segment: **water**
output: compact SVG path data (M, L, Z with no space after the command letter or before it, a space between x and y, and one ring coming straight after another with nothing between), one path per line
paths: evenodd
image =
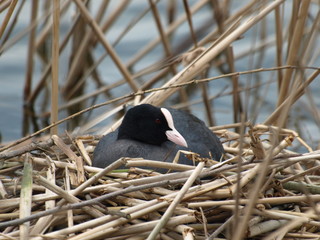
M1 55L0 60L1 85L0 92L0 130L2 137L2 142L12 141L21 137L22 129L23 90L26 70L28 42L28 34ZM277 96L277 83L271 79L276 79L276 73L259 73L261 74L239 76L239 80L242 87L255 85L259 81L263 83L271 80L267 93L264 87L259 90L258 94L254 95L253 91L241 93L243 101L247 104L249 120L258 123L263 122L275 108ZM122 60L126 62L135 54L137 50L146 44L158 34L155 28L152 15L148 13L138 25L126 35L124 39L116 46L116 50ZM312 114L312 110L308 99L304 97L292 110L292 115L289 122L289 127L300 130L314 148L318 143L320 134L317 122ZM123 29L135 16L137 12L146 7L145 2L135 0L127 9L125 14L117 20L105 37L112 43L115 41ZM242 71L261 67L266 68L275 66L275 48L269 48L265 53L263 62L256 66L259 56L252 56L236 61L236 71ZM219 125L233 123L232 108L232 101L230 96L223 96L216 99L213 103L215 111L216 123ZM99 69L103 81L108 84L118 81L121 77L119 72L110 59L106 58L101 64ZM254 47L258 43L253 41L252 35L257 36L259 32L259 25L244 35L242 39L235 41L233 45L235 55ZM135 70L141 69L153 63L163 55L162 46L157 46L154 50L135 66ZM210 95L217 95L224 89L231 91L232 87L229 78L208 83ZM30 1L26 1L26 5L19 17L18 25L14 32L13 36L27 27L30 20ZM190 34L186 22L174 35L172 40L174 48ZM197 13L193 19L195 27L199 26L212 17L212 13L208 8L204 8L201 12ZM68 54L63 53L60 60L60 78L64 80L68 71ZM317 80L310 86L316 107L320 107L320 97L318 93L320 89L319 81ZM35 58L35 70L33 76L33 88L37 83L41 73L41 65L38 58ZM126 87L113 90L114 96L120 96L129 93L130 89ZM70 27L70 20L65 17L61 19L62 33ZM195 105L193 110L200 118L205 119L205 114ZM166 5L162 0L158 6L161 13L165 13ZM96 59L105 52L101 45L95 53ZM107 16L116 5L118 1L112 1ZM87 89L88 93L93 90L94 86L91 81ZM274 33L274 29L272 28L268 30L270 40ZM93 116L104 111L105 108L94 111ZM209 76L217 76L221 73L212 71ZM100 96L96 103L103 102L104 98ZM60 119L66 116L65 111L59 115ZM200 92L192 98L195 99L200 98ZM0 16L0 23L4 19L3 12ZM190 7L197 1L189 1ZM183 11L182 4L177 11ZM273 14L268 17L272 22ZM238 5L234 5L234 9L240 8ZM65 124L61 128L65 128Z

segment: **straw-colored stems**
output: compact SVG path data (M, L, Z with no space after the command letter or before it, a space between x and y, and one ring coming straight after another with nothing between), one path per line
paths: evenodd
M280 228L272 232L273 233L267 236L268 237L263 238L263 240L272 239L283 239L286 234L286 233L295 228L302 225L303 224L308 222L311 220L307 217L296 217L296 218L289 222L287 220L287 223Z
M32 86L33 63L33 59L35 52L35 45L36 31L36 27L33 27L31 30L29 39L28 48L27 65L27 69L25 82L24 91L24 100L28 99L31 92ZM31 21L30 25L35 25L37 19L38 1L39 0L34 0L32 1L31 14ZM28 112L30 111L25 111L24 114L23 129L23 133L27 135L27 131L29 122L29 116Z
M83 18L78 18L75 24L75 28L76 28L73 32L74 38L73 45L73 49L78 49L73 53L72 59L68 73L68 76L66 80L66 83L63 90L66 99L70 99L77 95L76 92L79 92L80 87L83 87L84 81L79 81L78 77L79 78L85 69L82 67L88 65L88 57L90 54L89 50L92 46L92 41L95 35L91 33L93 33L91 29L86 32L83 23ZM107 3L107 1L103 1L99 7L99 11L95 20L99 23L103 15L103 9L104 11Z
M307 192L311 194L320 194L320 187L316 185L312 184L308 184L303 182L295 182L289 181L282 184L285 189L296 191L294 192Z
M255 158L260 159L264 159L265 157L265 151L262 143L257 133L252 130L252 128L250 128L249 133L251 140L250 144L250 148L251 148L255 157Z
M128 67L130 67L146 55L148 52L152 51L161 40L161 37L158 37L145 46L144 48L140 50L140 52L131 59L128 62ZM174 32L180 25L184 23L186 19L186 15L183 15L175 21L169 25L166 31L165 30L165 35L168 36ZM190 12L193 14L200 10L206 3L207 5L207 0L201 0L203 1L198 1L191 7Z
M122 165L123 165L125 160L122 158L114 162L108 166L104 169L99 172L95 175L93 176L85 182L83 183L74 190L73 195L76 195L80 193L86 189L89 186L96 182L97 180L111 171L118 168Z
M41 76L36 86L33 91L30 95L28 99L28 102L33 103L35 103L34 102L41 91L44 87L51 71L52 65L52 61L50 61L47 65L42 72ZM66 35L64 39L62 40L61 45L59 49L60 54L61 53L67 45L75 26L75 24L73 24L69 31ZM63 1L61 7L61 11L67 7L68 3L68 1ZM41 41L42 36L41 35L38 39L37 46L40 45L42 40ZM48 34L50 29L51 29L51 24L49 25L48 33L47 33L44 33L44 34L43 38L47 37L47 34Z
M171 52L170 45L168 40L168 36L166 35L165 35L161 22L159 13L156 7L155 1L153 0L149 0L149 3L153 14L154 20L155 18L156 25L160 35L161 39L165 52L165 53L167 57L171 56Z
M188 165L172 163L162 162L152 160L148 160L142 159L144 160L136 160L128 161L126 165L128 167L133 167L140 166L154 168L160 168L169 169L177 171L182 171L191 170L195 168L195 167Z
M144 222L142 223L133 225L121 230L122 231L118 231L111 235L112 236L118 236L130 234L136 234L152 230L160 220L156 220L152 221ZM168 222L167 225L173 227L171 226L176 226L182 224L190 223L191 222L195 222L196 219L195 216L185 214L185 215L176 216L171 218Z
M192 19L192 15L190 10L189 5L187 0L183 0L184 7L186 14L187 18L190 31L191 36L193 41L194 47L195 50L198 47L196 35L194 31L194 29Z
M52 50L52 81L51 90L52 88L51 95L51 123L56 123L58 120L58 102L59 96L58 98L59 76L59 46L60 14L60 0L54 0L53 9L53 29ZM49 132L53 135L54 134L58 134L58 130L57 126L52 127Z
M286 220L268 220L270 221L265 221L254 225L249 227L248 229L249 235L248 233L248 237L254 237L261 234L275 230L284 225L288 223L288 221ZM269 240L269 237L268 238Z
M70 185L70 180L69 171L67 167L65 169L65 180L66 190L69 191L71 190ZM74 226L73 213L72 209L67 211L68 227L70 227Z
M268 5L263 9L255 16L250 19L241 25L227 36L221 41L214 46L209 47L206 51L197 58L165 84L164 87L167 87L173 84L177 84L189 81L195 76L204 70L208 63L212 61L216 56L224 50L234 41L259 21L265 17L268 13L281 4L285 0L277 0ZM159 105L166 99L176 91L176 89L169 89L159 92L155 92L146 97L142 102L157 105Z
M286 178L280 181L283 184L294 179L299 179L299 178L308 174L312 174L310 173L315 172L319 170L320 169L320 165L313 167L301 172Z
M128 0L124 0L126 1L119 1L119 5L115 8L108 14L108 18L106 20L102 25L102 27L101 27L103 32L110 30L111 27L120 15L120 14L124 12L124 11L128 6L130 3L130 1ZM98 21L99 23L99 19L97 19Z
M8 197L8 194L1 180L0 181L0 198L5 199Z
M202 170L204 166L205 162L200 162L196 168L182 188L176 196L173 201L168 208L165 213L161 218L157 225L156 226L152 231L148 237L147 239L150 240L156 239L156 238L160 231L167 223L169 219L172 215L174 210L181 201L184 196L187 192Z
M63 152L67 155L72 162L76 164L76 168L77 172L76 171L77 177L78 178L71 178L71 182L75 185L79 185L80 183L84 182L85 177L84 174L84 170L82 158L78 157L71 149L68 145L65 144L61 138L56 135L53 135L52 138L54 142L61 150Z
M84 17L93 30L94 34L95 33L102 45L106 50L109 54L112 59L117 66L119 70L127 81L129 85L132 89L134 92L138 91L138 88L131 75L127 68L123 65L119 57L116 53L115 51L110 44L106 40L104 35L101 29L95 20L91 17L89 12L84 5L80 0L74 0L74 1Z
M280 13L281 8L280 6L276 8L275 9L275 20L276 38L276 58L277 66L282 66L283 64L283 56L282 52L283 42L283 32L282 34L283 29L283 25ZM279 70L278 73L278 89L280 89L282 81L282 70ZM282 9L284 10L283 7Z
M239 192L241 188L242 188L251 181L252 181L254 177L258 174L258 172L261 167L258 163L254 168L250 169L246 174L242 175L240 173L242 172L238 172L239 177L240 179L237 183L232 186L231 186L230 190L234 196L237 192ZM241 175L241 179L240 177Z
M49 225L48 222L52 221L51 220L51 216L45 216L47 217L40 218L34 226L31 232L31 235L36 235L41 233L46 229L47 229ZM55 166L50 158L48 157L47 161L50 164L47 170L47 175L48 181L52 182L52 184L55 184L55 170L56 170ZM45 205L46 209L47 210L55 207L55 200L51 200L46 201ZM47 188L45 188L45 191L47 195L50 195L54 193Z
M234 233L232 239L235 240L239 240L243 238L247 225L252 213L252 211L255 205L259 195L262 189L261 188L265 179L266 174L269 170L269 164L271 160L271 154L268 154L266 158L261 164L257 164L255 168L259 173L259 174L255 182L255 183L250 192L250 196L249 197L250 201L243 210L244 212L243 216L241 217L241 221L237 223L237 225L233 233Z
M154 0L149 0L149 2L157 28L159 32L161 39L163 47L164 48L166 57L168 57L172 56L172 53L170 45L168 38L168 35L166 35L162 25L161 22L160 15L157 9L156 4ZM180 88L180 93L182 100L183 101L187 101L187 95L184 89ZM174 75L178 72L177 71L174 64L170 64L169 67L170 70L173 75Z
M276 147L272 149L272 153L271 156L275 156L281 152L281 151L289 146L291 146L294 139L294 136L292 135L290 135L288 136L279 143Z
M208 240L212 240L216 238L232 221L233 220L233 216L232 216L220 226L206 239Z
M308 11L310 3L310 0L306 0L301 2L301 3L297 20L297 22L294 26L294 31L290 44L290 48L288 51L288 55L287 64L290 65L295 65L295 63L299 60L297 59L303 35L303 32L305 28L305 22L308 15ZM280 106L284 100L285 100L288 95L288 94L292 89L290 85L291 85L291 79L293 71L292 69L286 69L281 86L277 105ZM277 125L281 127L283 126L281 125Z
M136 206L129 208L122 211L123 213L130 214L131 220L142 216L159 209L168 206L168 201L160 202L157 201L159 200L155 199L148 202L140 204ZM115 227L125 223L129 220L121 218L88 231L88 232L79 235L74 239L91 239L95 237L101 237L110 234L115 231ZM205 192L212 191L212 189L222 186L218 184L226 184L226 180L222 179L218 179L214 181L204 185L200 187L196 186L189 189L191 196L189 197L201 195ZM172 193L162 198L166 199L170 199L175 197L179 193ZM231 181L235 179L233 175L229 179ZM188 196L185 197L188 198Z
M54 192L67 201L71 203L76 203L80 202L80 200L74 196L62 189L54 184L53 184L46 179L41 176L37 176L36 175L35 180L45 187L49 189ZM94 217L99 217L103 215L97 210L91 207L83 207L83 210L88 214Z
M11 198L10 200L6 199L0 200L1 207L4 208L17 207L19 204L20 198ZM53 194L38 194L34 196L33 197L33 201L37 202L38 201L45 201L55 199L57 198L57 195Z
M82 140L80 139L76 139L75 141L77 146L78 146L80 152L83 158L87 165L88 164L90 166L92 166L92 162L86 150L85 151L85 147Z
M128 219L120 218L112 221L89 230L72 238L74 240L84 240L100 238L104 236L107 236L116 231L117 231L117 227L118 227L128 222ZM143 216L152 212L168 206L168 202L162 202L156 203L159 201L153 200L150 201L139 205L134 207L128 208L122 211L122 212L130 214L130 218L131 220Z
M235 76L237 75L231 77L232 83L233 88L232 89L233 93L232 94L233 102L234 122L240 122L241 120L241 113L243 113L244 109L243 111L241 100L239 93L239 76ZM231 72L236 72L235 65L235 63L233 49L231 46L226 49L227 60L229 65L230 71Z
M320 70L316 70L303 84L299 84L299 86L293 89L286 99L275 109L273 113L269 115L269 117L265 120L264 124L267 125L273 124L276 121L280 121L279 119L281 118L285 120L287 115L287 113L290 109L291 105L292 105L302 96L305 89L320 73Z
M12 0L9 7L8 11L1 25L0 30L0 40L2 36L10 19L11 16L18 1L19 0Z
M320 200L320 194L314 194L316 195L305 196L307 195L296 196L298 195L292 196L280 197L262 198L257 200L255 204L263 204L278 205L292 203L298 203L310 201L317 202ZM235 205L235 200L226 200L220 201L215 201L195 202L191 202L186 205L190 208L207 207L209 208L212 207L231 205ZM248 204L250 201L250 199L240 199L239 202L241 204Z
M32 168L33 170L32 164L32 160L28 153L27 155L26 153L24 164L22 183L22 187L20 197L20 213L18 217L23 218L27 217L31 215L32 193ZM30 222L26 222L20 225L20 239L29 239L30 226Z

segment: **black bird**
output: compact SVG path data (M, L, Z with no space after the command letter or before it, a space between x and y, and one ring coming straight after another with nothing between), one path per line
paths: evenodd
M103 168L122 157L140 157L145 159L169 162L172 162L178 150L188 150L200 154L201 157L213 158L219 161L224 153L222 145L217 136L205 126L204 122L192 115L181 110L170 108L160 108L147 104L141 104L130 109L126 114L120 126L117 130L102 137L94 151L94 155L93 166ZM180 153L179 163L191 165L194 163Z

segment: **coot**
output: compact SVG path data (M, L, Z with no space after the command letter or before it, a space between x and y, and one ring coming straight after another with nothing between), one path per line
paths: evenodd
M126 114L120 126L116 131L112 132L101 138L94 151L93 166L104 168L121 157L141 157L145 159L169 162L172 162L178 150L188 150L197 153L202 157L212 158L218 161L220 160L224 151L221 143L216 135L206 127L203 121L192 115L181 110L170 108L160 108L147 104L141 104L130 109ZM179 159L179 163L191 165L194 163L181 154Z

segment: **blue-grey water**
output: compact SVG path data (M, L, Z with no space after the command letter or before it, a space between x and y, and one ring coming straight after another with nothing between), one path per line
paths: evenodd
M11 47L4 50L0 58L0 74L1 78L0 97L0 131L3 143L20 138L22 133L22 127L23 91L26 71L28 44L28 33ZM248 110L248 118L256 123L263 122L275 108L277 96L276 72L240 76L239 80L242 87L255 85L259 82L264 83L270 81L269 87L262 87L256 95L252 92L242 92L241 96ZM116 46L116 50L123 62L127 62L135 53L158 34L151 14L149 12L134 29L130 31L120 43ZM288 127L302 132L304 137L311 146L316 147L320 138L319 123L313 115L314 110L311 109L310 101L304 96L293 108ZM139 13L147 6L145 1L133 1L123 14L106 34L106 38L113 43L127 24ZM258 68L267 68L275 66L275 47L269 47L264 53L263 61L258 64L259 58L257 54L236 61L236 71L243 71ZM228 95L216 98L213 102L216 124L220 125L233 123L232 98ZM254 36L258 36L260 26L256 26L244 35L242 39L235 41L233 45L235 56L257 46L260 40L254 41ZM106 58L99 69L103 81L108 84L118 81L122 77L110 59ZM17 26L11 36L15 36L28 27L30 20L30 1L26 1L26 5L19 17ZM232 90L230 79L221 79L209 83L209 95L218 95L223 89L227 92ZM158 45L153 51L135 66L135 70L139 70L155 62L163 56L162 47ZM193 21L196 28L213 17L209 8L204 8L194 16ZM320 85L317 78L310 87L311 95L318 110L320 106ZM172 46L177 46L189 32L186 22L174 35L172 41ZM68 70L68 54L63 53L60 60L60 82L66 77ZM41 72L41 66L39 59L35 57L34 63L33 88L39 79ZM63 35L70 26L70 17L61 17L61 30ZM131 89L124 87L112 91L115 97L128 93ZM205 114L200 110L199 105L195 105L192 110L196 115L205 120ZM162 1L158 4L159 12L165 15L167 1ZM268 39L272 39L274 34L273 24L268 24ZM100 45L95 53L96 59L105 51ZM106 16L114 9L118 1L112 1ZM234 0L234 12L240 7L238 2ZM210 76L220 75L222 73L212 70ZM94 86L91 82L86 92L92 91ZM107 108L95 110L94 115L102 112ZM99 97L96 103L105 101L105 97ZM200 92L191 99L199 99L201 96ZM0 13L0 24L4 18L4 13ZM273 22L273 13L266 18ZM180 2L178 12L182 12L183 8ZM62 118L67 114L63 112L58 118ZM197 1L188 1L191 6ZM308 71L306 77L313 71ZM62 129L66 126L62 125Z

